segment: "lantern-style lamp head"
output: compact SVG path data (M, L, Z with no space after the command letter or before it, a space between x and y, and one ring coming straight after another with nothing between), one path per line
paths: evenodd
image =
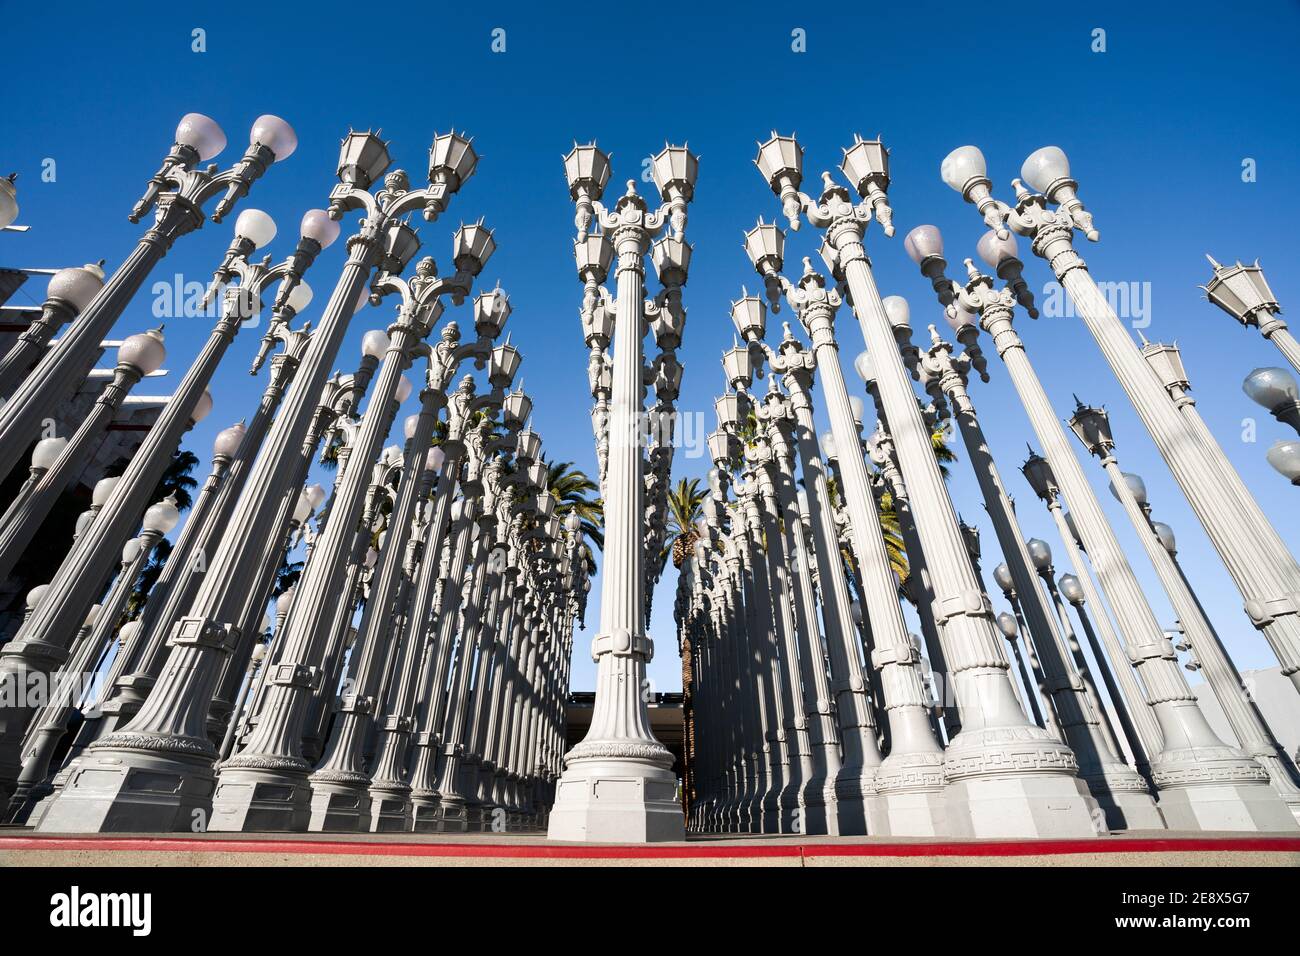
M1225 267L1207 255L1214 270L1213 279L1203 288L1210 301L1245 326L1258 326L1269 321L1271 316L1280 311L1280 306L1271 290L1257 261L1251 265L1244 265L1240 262Z
M477 166L478 158L470 139L453 131L449 133L436 135L430 147L428 175L429 183L442 183L446 185L449 192L456 192L473 175Z
M1076 408L1068 423L1071 429L1084 445L1090 454L1103 457L1114 447L1114 443L1107 414L1104 408L1085 406L1076 398Z
M1011 592L1014 588L1014 581L1009 569L1005 563L1000 563L993 569L993 578L1000 589L1005 592Z
M585 145L575 144L571 152L564 157L566 178L572 199L577 200L581 192L586 192L591 199L600 199L610 177L610 165L608 156L593 143Z
M763 339L766 331L767 307L763 300L746 292L741 298L731 303L731 318L738 334L744 342L755 342Z
M758 155L754 162L775 194L780 194L783 180L788 180L797 190L802 180L802 169L804 150L793 136L779 136L773 131L769 140L758 144Z
M372 184L380 180L392 164L387 146L375 133L351 131L342 141L339 156L337 175L341 182L360 190L369 190Z
M1055 499L1059 492L1052 469L1046 459L1031 451L1030 455L1020 468L1022 472L1036 495L1044 502L1050 503Z

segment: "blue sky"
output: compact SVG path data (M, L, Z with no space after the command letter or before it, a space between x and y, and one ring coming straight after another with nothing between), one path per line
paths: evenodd
M696 249L685 299L690 317L680 358L687 365L680 408L709 414L722 382L717 358L733 337L726 310L742 285L759 286L740 245L741 230L780 210L750 161L769 129L799 133L811 188L858 131L891 147L896 238L872 230L868 243L882 292L909 297L918 341L940 316L929 287L903 252L902 236L917 223L943 227L953 275L983 230L975 214L937 176L942 156L967 142L983 148L1000 197L1030 151L1049 142L1065 148L1103 239L1081 250L1098 280L1149 284L1149 338L1179 341L1202 413L1293 551L1300 550L1292 489L1263 461L1266 447L1288 431L1242 395L1239 382L1254 367L1282 362L1274 348L1203 301L1197 286L1209 277L1205 251L1222 260L1260 257L1282 305L1300 301L1295 230L1300 162L1294 46L1300 14L1294 2L1255 4L1249 16L1225 16L1221 5L1042 4L892 6L827 4L796 12L788 5L586 7L385 4L379 17L359 19L356 4L317 3L308 14L268 5L250 18L222 8L166 13L137 3L78 10L64 4L16 5L7 10L6 113L0 172L18 171L24 235L5 234L0 263L51 268L104 258L115 268L142 233L125 216L165 153L178 117L193 110L217 118L230 138L222 163L238 158L253 118L266 111L286 117L299 132L298 152L266 175L243 204L271 212L282 233L267 250L278 259L290 251L302 211L326 205L339 139L350 128L382 127L396 162L421 183L430 136L451 126L474 134L480 169L441 222L421 227L427 252L446 265L455 223L483 215L497 230L499 249L483 278L502 282L515 304L510 328L549 454L595 471L572 254L572 213L560 159L573 141L594 139L614 157L614 184L639 174L642 159L669 141L687 141L702 161L688 235ZM1121 465L1145 476L1157 517L1176 528L1185 569L1242 669L1277 663L1240 611L1240 598L1080 320L1022 317L1017 325L1061 417L1069 417L1071 392L1110 409ZM990 357L991 382L971 390L1026 529L1061 549L1047 517L1016 470L1031 432L999 362ZM206 466L215 431L251 413L264 380L247 376L258 332L246 330L212 385L217 409L186 439ZM181 240L152 280L206 281L231 237L229 221ZM652 633L661 650L650 671L660 690L680 686L671 609L675 578L670 569L658 591ZM1096 463L1084 464L1163 621L1173 617ZM953 470L952 493L960 513L983 528L987 571L999 560L965 454ZM168 321L169 367L177 377L209 331L207 319ZM344 255L341 241L312 270L316 311L324 304ZM351 369L364 331L387 321L387 307L358 315L338 364ZM573 687L592 686L592 666L583 649L600 615L594 587L588 631L578 638ZM146 289L121 319L122 336L156 324ZM844 313L839 324L847 368L862 341ZM791 266L816 246L807 229L788 243ZM1051 274L1035 258L1025 276L1039 295ZM703 475L707 463L679 459L673 477ZM1258 441L1242 441L1244 418L1258 422ZM195 28L206 30L206 52L191 51ZM795 29L806 31L806 53L791 50ZM1242 182L1246 158L1256 161L1257 182ZM505 29L505 53L491 51L496 28ZM1097 28L1105 30L1106 52L1091 52ZM47 158L57 163L54 183L40 178ZM41 298L38 281L14 299Z

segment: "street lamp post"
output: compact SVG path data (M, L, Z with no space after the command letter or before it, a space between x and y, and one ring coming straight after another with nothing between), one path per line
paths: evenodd
M668 292L654 333L663 348L676 345L686 316L680 305L680 285L685 283L687 207L693 196L699 160L684 147L667 147L652 159L651 170L664 203L652 212L631 181L610 210L599 201L610 174L608 157L595 146L575 146L565 159L569 188L576 205L578 234L575 248L586 245L592 220L613 245L617 286L614 302L600 284L605 276L592 273L583 311L584 333L590 348L602 348L615 330L608 422L608 464L605 474L605 539L600 632L591 644L597 667L596 698L589 735L567 753L547 826L550 839L645 842L683 839L684 830L669 753L652 735L642 691L653 644L644 634L646 609L643 536L645 485L641 441L644 331L648 313L644 296L644 260L654 238L668 226L671 234L659 242L673 244L662 257L677 274L671 283L660 266L660 278Z
M839 483L848 511L854 551L875 644L868 664L881 672L891 743L890 756L880 760L866 675L860 661L846 583L841 596L834 572L827 580L836 591L828 606L840 628L839 640L827 635L845 753L836 789L842 833L885 832L897 835L933 835L946 832L942 770L943 752L932 734L926 710L927 696L916 667L918 660L897 599L897 582L889 562L848 393L834 335L834 318L841 298L805 258L804 273L796 286L782 275L784 236L775 225L761 223L745 235L748 254L763 279L775 311L783 294L812 340L811 356L783 341L782 354L792 367L792 397L799 426L796 433L805 479L813 478L809 504L822 514L813 521L819 568L842 567L839 541L813 433L811 403L800 396L810 387L812 367L819 371L836 448L841 448ZM805 363L806 379L795 369Z
M1078 776L1074 755L1048 732L1029 723L1010 683L1009 668L989 603L976 580L937 461L866 256L862 236L872 217L889 236L893 231L886 191L889 182L887 152L880 142L859 139L845 152L841 167L864 201L853 204L846 189L824 175L825 189L817 201L798 191L802 178L802 149L792 138L774 136L760 147L758 165L793 226L802 214L825 232L825 253L845 279L865 343L874 360L883 408L893 433L936 594L936 618L952 653L947 662L958 700L969 702L962 716L962 732L950 742L944 758L945 798L949 830L952 835L987 836L1010 834L1095 836L1094 803Z

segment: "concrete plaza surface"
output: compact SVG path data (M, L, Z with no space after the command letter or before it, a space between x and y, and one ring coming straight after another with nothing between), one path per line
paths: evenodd
M1113 867L1153 866L1300 867L1300 838L1286 835L1250 834L1165 833L1158 838L1118 836L1092 840L910 840L881 837L782 837L716 836L652 845L596 845L547 841L543 835L498 834L355 834L322 836L315 834L271 834L253 838L216 834L39 835L22 829L0 830L0 867L51 866L229 866L252 867L293 866L822 866L1080 866Z

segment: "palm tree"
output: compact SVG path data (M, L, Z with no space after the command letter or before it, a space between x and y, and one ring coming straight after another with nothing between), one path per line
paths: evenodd
M178 450L173 456L171 461L161 477L151 499L150 504L165 498L170 494L175 496L177 509L182 512L189 509L193 502L191 493L198 483L191 473L199 464L199 458L190 450Z
M707 494L700 487L700 479L679 479L675 487L670 488L667 498L668 515L667 526L667 541L658 558L661 573L670 553L675 568L680 568L685 558L694 548L698 533L693 526L701 514L701 505Z
M581 536L584 540L583 554L587 564L588 573L594 573L596 566L591 546L585 543L587 539L599 549L603 549L603 499L591 496L593 492L599 492L599 485L582 471L573 467L574 462L549 462L543 454L542 462L547 468L547 485L549 492L556 500L555 514L562 520L572 513L576 513L581 521Z

